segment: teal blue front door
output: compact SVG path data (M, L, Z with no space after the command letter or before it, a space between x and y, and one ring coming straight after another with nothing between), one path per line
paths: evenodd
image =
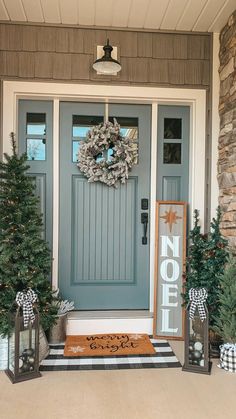
M138 164L132 169L127 183L116 188L97 182L89 183L77 166L77 151L81 140L83 140L89 127L100 123L104 118L105 109L104 104L74 103L61 103L60 108L60 205L59 240L59 287L64 298L75 300L77 309L149 309L149 222L146 235L148 240L145 242L145 219L149 221L150 197L150 141L151 109L150 105L123 105L119 104L109 105L109 118L116 118L120 124L124 135L129 135L133 140L138 142L139 152Z

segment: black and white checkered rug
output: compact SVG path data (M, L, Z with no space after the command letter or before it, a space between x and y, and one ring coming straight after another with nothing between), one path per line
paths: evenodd
M94 357L64 357L63 353L64 349L64 345L50 345L50 353L48 357L41 362L40 371L56 371L79 370L106 370L129 369L164 368L170 367L172 368L181 366L172 349L167 341L150 338L151 341L157 353L153 355L144 355L140 356L134 355L125 355L104 357L100 356Z

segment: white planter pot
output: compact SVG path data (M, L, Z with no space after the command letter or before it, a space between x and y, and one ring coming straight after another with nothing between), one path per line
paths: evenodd
M49 343L52 344L57 344L64 343L66 339L66 331L67 317L67 313L64 314L59 316L58 317L55 324L52 326L49 332Z
M43 329L41 325L39 331L39 363L41 363L41 361L49 355L49 352L50 350L47 338Z
M8 357L8 338L4 338L0 337L0 370L4 370L7 369Z
M227 343L220 346L220 362L219 367L225 370L225 371L232 372L236 373L236 344L233 344Z

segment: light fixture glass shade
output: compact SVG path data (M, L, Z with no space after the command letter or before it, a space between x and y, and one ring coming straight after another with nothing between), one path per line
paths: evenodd
M103 57L96 60L93 65L94 70L99 73L104 74L113 74L117 73L121 70L121 66L119 62L111 57L111 53L113 49L111 45L109 45L109 40L107 40L107 44L103 47L104 53Z

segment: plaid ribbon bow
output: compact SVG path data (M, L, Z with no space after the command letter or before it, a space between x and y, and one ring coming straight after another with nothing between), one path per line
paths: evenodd
M206 319L206 313L204 304L206 300L208 295L206 289L204 288L194 289L196 288L192 288L189 290L190 308L189 313L190 319L193 319L195 312L196 308L198 308L198 310L201 321L205 321L203 320Z
M24 327L27 327L30 320L32 324L34 322L35 316L33 310L33 303L37 301L37 296L35 292L30 288L25 292L18 292L16 296L16 301L18 305L18 306L23 308L23 313Z

